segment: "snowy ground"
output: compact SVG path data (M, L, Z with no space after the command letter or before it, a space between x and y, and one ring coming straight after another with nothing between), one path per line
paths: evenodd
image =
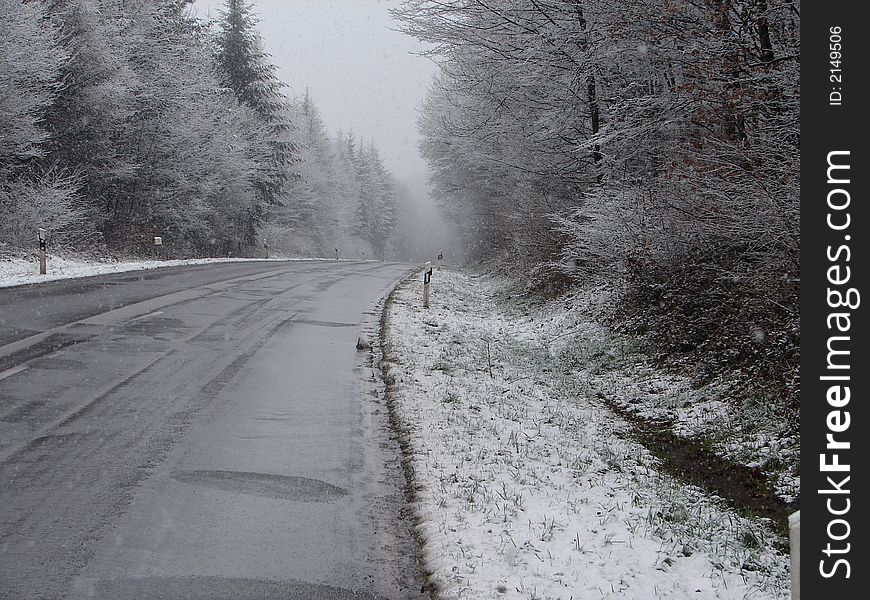
M583 388L585 393L606 398L609 403L648 422L667 424L671 431L683 438L703 440L719 455L744 466L762 470L770 479L776 493L784 502L794 503L800 492L800 439L797 431L790 431L781 407L762 396L735 402L729 396L729 382L718 379L699 387L688 378L664 372L652 366L636 340L628 336L620 335L601 325L591 315L608 315L613 293L604 289L579 290L537 310L534 318L539 325L545 322L549 332L543 342L547 352L556 362L560 371L569 372L573 386ZM528 341L535 343L536 338L533 334Z
M0 258L0 287L4 287L69 278L84 277L101 274L150 269L175 266L227 262L274 260L278 261L291 259L222 258L171 260L120 261L100 261L69 257L49 256L46 275L40 275L38 259L34 257L29 259L21 258Z
M507 314L494 304L492 281L441 269L434 274L431 310L420 309L420 277L400 284L388 308L384 343L386 380L391 387L393 415L407 446L424 561L442 598L616 598L620 599L685 598L788 598L788 557L774 549L784 543L764 522L742 518L719 501L666 475L646 449L625 435L629 426L604 405L595 393L624 397L632 373L621 364L619 356L632 354L627 349L607 346L613 342L603 331L552 305L523 314ZM664 378L655 392L665 396L673 381ZM644 386L656 381L657 374L650 372Z

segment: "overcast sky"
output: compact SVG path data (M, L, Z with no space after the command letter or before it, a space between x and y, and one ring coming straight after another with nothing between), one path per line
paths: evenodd
M373 139L387 165L400 180L419 180L427 168L417 151L416 110L424 96L436 67L427 59L411 53L421 47L417 41L394 30L396 25L387 11L400 3L395 0L254 0L254 9L260 19L259 27L267 53L271 54L281 79L290 86L290 93L301 96L307 86L329 131L350 130L367 141ZM196 0L194 7L199 14L216 16L224 0Z

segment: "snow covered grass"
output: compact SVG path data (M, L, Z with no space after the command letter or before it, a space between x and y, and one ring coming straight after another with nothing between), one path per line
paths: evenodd
M563 370L571 370L576 385L582 385L588 393L606 394L607 401L646 421L667 424L675 434L684 438L702 440L719 455L742 465L762 470L772 481L775 492L784 502L793 503L799 495L800 481L798 473L800 458L799 432L789 430L783 408L765 397L755 397L735 402L729 396L729 382L717 379L703 386L696 385L689 378L663 372L651 366L640 345L631 338L617 334L590 319L589 315L607 312L596 305L608 305L612 299L604 288L593 291L579 291L560 300L572 309L554 311L552 305L541 307L538 312L551 326L568 334L558 334L546 347Z
M0 258L0 287L5 287L63 279L84 277L102 274L142 270L176 266L230 262L272 260L276 261L295 260L327 260L329 259L275 258L270 259L256 258L223 258L164 260L98 260L85 258L50 256L46 275L40 275L38 258L34 257L28 258Z
M384 368L395 422L405 442L423 556L433 585L441 598L636 598L788 598L788 558L776 549L784 544L765 521L741 517L720 501L667 475L657 460L629 435L630 425L615 415L599 396L622 394L640 360L630 342L613 339L602 329L553 304L523 314L496 306L492 280L443 269L434 273L430 310L422 309L419 277L400 284L387 307L384 335Z

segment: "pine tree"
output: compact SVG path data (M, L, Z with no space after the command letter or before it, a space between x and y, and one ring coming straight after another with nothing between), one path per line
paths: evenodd
M356 217L355 233L369 242L376 257L383 259L388 238L397 221L397 197L394 183L391 175L384 166L380 158L376 147L372 145L367 149L360 146L353 160L359 190L359 198Z
M332 174L334 167L329 140L315 104L307 90L302 100L294 100L289 109L291 113L290 120L296 124L293 132L299 160L294 169L298 175L288 184L287 191L292 201L271 209L267 236L271 239L270 246L289 255L328 255L334 246L332 237L336 219L334 215L335 183Z
M285 102L281 89L283 85L276 75L276 68L270 61L270 56L264 51L261 37L256 29L257 20L252 12L250 3L245 0L227 0L225 8L221 15L217 40L217 59L226 84L233 92L240 103L254 110L268 128L270 157L266 169L256 173L255 183L261 204L252 216L252 223L257 223L264 218L266 205L280 205L285 192L285 187L291 177L289 166L293 161L296 149L287 136L289 125Z

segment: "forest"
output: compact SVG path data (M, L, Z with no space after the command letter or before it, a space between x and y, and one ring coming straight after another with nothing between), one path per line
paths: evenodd
M641 335L661 362L694 374L699 385L727 372L736 398L755 397L774 405L797 431L799 400L799 80L800 6L792 0L503 0L408 0L393 13L407 33L427 43L441 70L421 112L422 151L430 165L436 198L459 233L469 259L511 264L513 272L527 273L526 289L550 291L585 285L609 287L617 301L608 316L620 331Z
M45 228L51 251L108 256L151 256L155 236L163 239L163 257L262 256L267 252L288 256L384 258L390 234L398 221L402 190L380 159L377 148L349 132L329 136L308 93L289 98L287 83L280 81L259 36L253 3L247 0L228 0L220 16L208 23L192 17L187 0L0 0L0 255L22 254L35 249L37 227Z

